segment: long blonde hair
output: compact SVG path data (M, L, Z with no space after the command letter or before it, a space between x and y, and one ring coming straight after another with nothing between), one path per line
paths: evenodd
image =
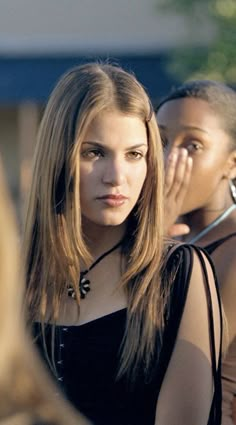
M163 159L162 146L156 121L148 95L142 86L133 75L114 65L95 63L89 63L72 69L61 78L51 95L40 126L35 156L33 179L29 200L23 251L26 255L26 265L28 298L32 319L40 318L44 323L51 304L51 321L57 322L61 300L68 282L72 283L75 290L79 309L80 297L77 283L80 270L80 261L87 263L92 259L82 236L79 182L80 177L79 156L80 147L89 124L102 110L116 110L125 114L139 117L146 125L148 139L147 176L138 202L128 220L128 234L129 244L124 247L126 255L126 269L121 282L127 292L128 304L128 318L121 359L120 374L128 373L142 362L148 367L154 350L156 330L163 327L163 312L165 302L160 284L160 272L163 249Z
M48 377L34 348L30 338L26 331L22 304L24 287L23 282L24 277L19 265L19 241L15 216L7 188L1 163L0 166L0 291L0 415L0 423L23 425L32 424L35 418L55 425L89 425L83 418L64 402L57 389Z

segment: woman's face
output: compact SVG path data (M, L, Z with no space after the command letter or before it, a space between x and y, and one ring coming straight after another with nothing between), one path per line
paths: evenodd
M207 102L199 99L191 98L184 98L169 101L160 108L157 115L157 119L163 141L164 141L166 154L174 147L187 149L188 153L193 159L193 166L190 185L183 204L181 215L200 208L214 208L220 200L224 202L226 189L228 192L228 183L226 178L227 162L229 155L230 139L222 127L221 121L211 108Z
M97 116L90 125L85 136L81 146L80 157L80 196L82 215L89 221L102 226L115 226L124 222L137 202L145 180L147 171L147 156L148 144L146 126L138 117L132 116L128 116L116 111L111 112L105 111Z

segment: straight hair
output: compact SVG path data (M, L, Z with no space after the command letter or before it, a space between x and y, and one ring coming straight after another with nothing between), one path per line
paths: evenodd
M104 111L113 111L140 118L145 125L148 139L147 174L138 202L128 218L127 234L123 246L126 262L120 284L128 295L127 322L121 355L121 362L118 376L127 375L135 376L136 368L142 364L148 371L156 348L157 330L162 331L166 298L161 285L161 271L163 252L163 158L162 145L155 116L147 93L134 76L117 66L105 63L90 63L74 68L62 76L51 95L45 110L39 130L34 162L33 180L30 193L23 248L25 256L27 283L27 294L31 320L39 320L43 323L49 321L56 324L58 319L60 306L68 284L73 286L79 311L81 301L78 286L81 260L89 265L91 256L82 235L80 195L80 149L86 131L94 118Z

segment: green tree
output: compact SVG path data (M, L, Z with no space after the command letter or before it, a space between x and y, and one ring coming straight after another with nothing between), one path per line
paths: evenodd
M176 77L182 80L193 78L208 78L223 81L233 85L236 85L236 0L157 0L158 7L167 12L173 11L178 14L185 15L189 20L194 19L194 24L199 23L199 30L201 30L201 23L203 18L208 20L215 27L216 32L211 43L206 47L191 48L187 46L180 48L173 49L170 53L168 64L168 71Z

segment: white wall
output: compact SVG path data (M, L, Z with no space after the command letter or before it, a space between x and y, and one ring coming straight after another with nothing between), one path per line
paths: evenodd
M6 53L13 54L45 54L102 53L130 53L134 51L138 53L144 53L156 52L166 48L182 44L195 43L206 43L212 36L212 30L206 22L202 23L200 33L198 23L196 27L180 17L162 15L157 7L158 0L0 0L0 54Z

